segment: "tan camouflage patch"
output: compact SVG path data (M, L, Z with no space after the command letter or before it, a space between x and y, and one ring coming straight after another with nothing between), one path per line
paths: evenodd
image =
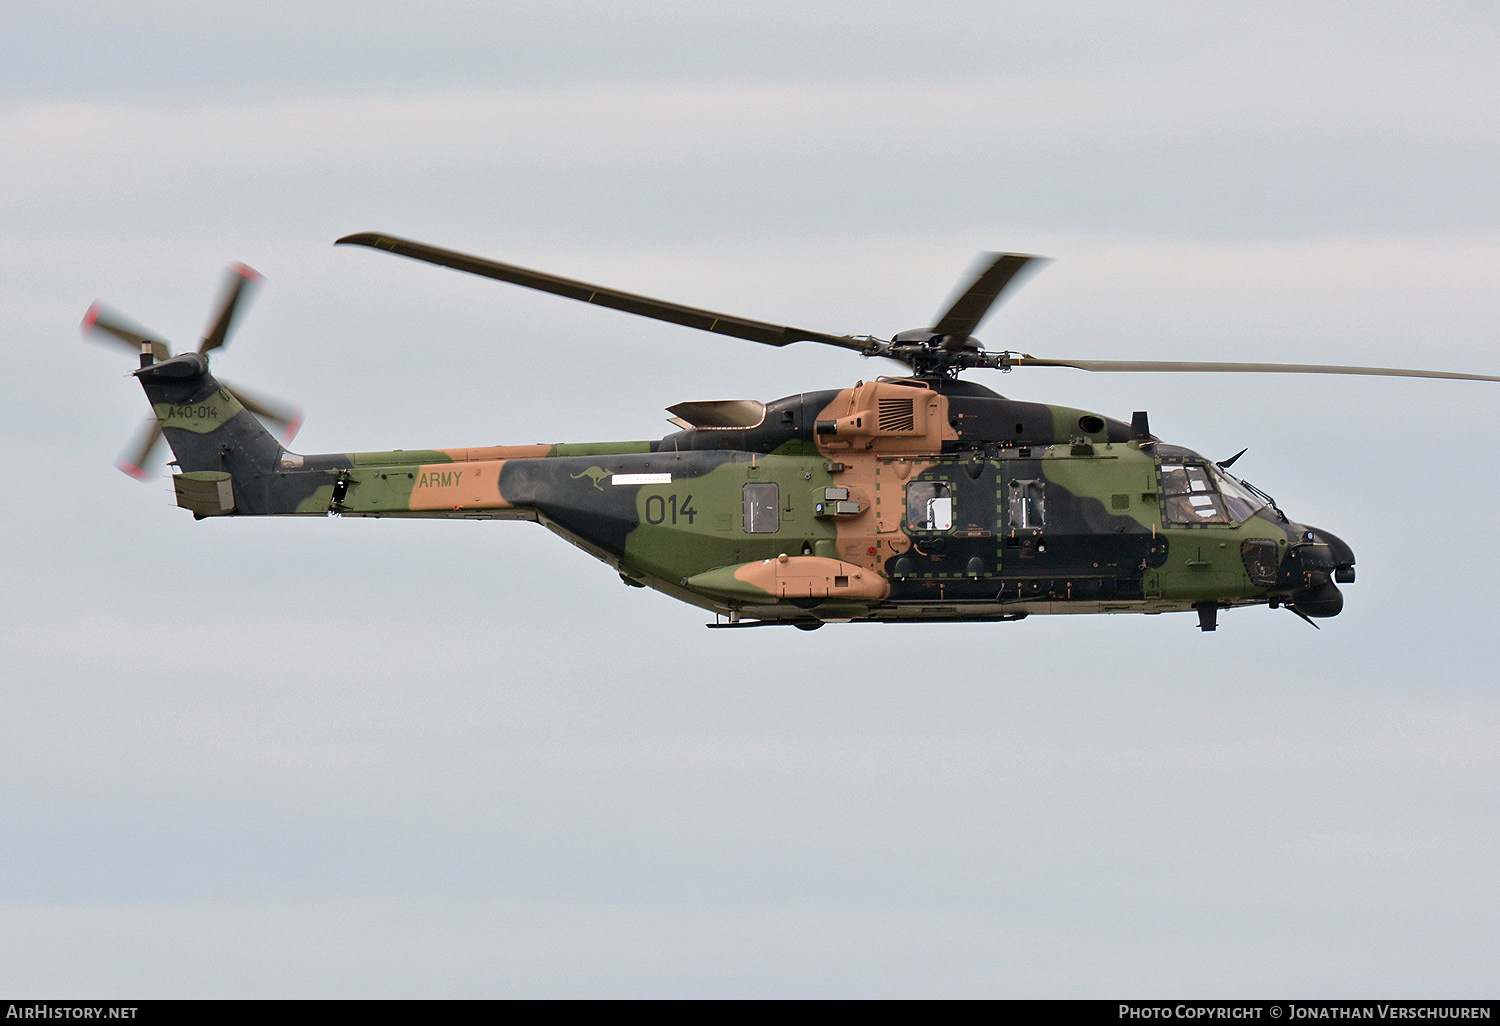
M529 445L491 446L445 449L437 450L457 462L542 458L551 455L553 447L545 444Z
M745 564L734 572L735 579L758 588L779 599L788 600L815 599L846 599L871 602L883 601L889 595L889 584L882 575L859 566L824 557L780 555L776 558Z
M850 498L859 503L860 511L857 515L835 517L837 554L839 558L873 571L879 571L887 560L908 550L912 542L901 526L904 510L904 480L911 467L910 461L875 460L866 458L844 464L844 470L835 472L834 479L838 486L848 489Z
M868 453L879 455L931 455L940 452L945 441L955 441L960 437L948 421L948 398L924 386L878 380L858 383L854 388L842 390L817 416L815 436L819 449L832 457Z
M501 470L507 461L493 460L462 463L426 464L418 466L409 504L411 510L451 510L504 508L512 506L500 494L499 482Z

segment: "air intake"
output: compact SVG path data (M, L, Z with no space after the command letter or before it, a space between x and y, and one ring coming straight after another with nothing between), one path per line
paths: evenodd
M878 420L879 430L886 433L911 432L915 430L915 400L910 398L880 398L878 402Z

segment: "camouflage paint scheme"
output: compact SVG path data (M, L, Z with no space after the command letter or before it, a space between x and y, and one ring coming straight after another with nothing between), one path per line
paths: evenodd
M1216 609L1255 604L1286 605L1305 616L1333 616L1343 605L1334 580L1353 580L1353 552L1333 535L1288 521L1270 502L1235 521L1179 523L1168 511L1161 464L1192 465L1225 480L1209 461L1121 422L1076 409L1006 399L981 386L949 378L886 379L774 401L682 404L681 429L659 440L310 455L291 454L210 375L205 358L188 353L137 371L177 461L177 502L197 515L328 515L530 520L541 524L610 565L631 586L647 586L720 615L728 627L780 622L811 629L825 622L1007 620L1037 613L1199 611L1202 629L1213 629Z

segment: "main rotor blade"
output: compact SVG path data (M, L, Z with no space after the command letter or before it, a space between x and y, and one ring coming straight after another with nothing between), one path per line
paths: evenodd
M142 344L150 342L154 358L158 362L170 359L171 355L168 345L153 334L109 310L96 301L85 315L81 328L86 335L110 338L139 354Z
M224 345L228 333L232 326L242 295L247 287L258 283L263 279L260 274L244 264L233 264L230 268L222 294L217 315L202 340L198 352L206 354Z
M962 339L972 335L982 321L1004 292L1029 264L1034 269L1045 262L1042 258L1021 254L990 253L982 255L976 263L974 280L951 303L932 330L938 333Z
M811 341L864 352L870 349L869 341L847 336L839 336L742 318L656 299L549 274L377 233L358 233L338 239L336 243L368 246L411 258L609 308L701 330L780 347L800 341Z
M144 422L133 443L116 462L117 468L135 478L144 481L150 478L151 472L146 469L150 461L152 453L162 438L162 432L159 421L153 417Z
M300 428L303 418L300 410L283 402L247 390L240 386L220 380L220 384L227 389L246 410L278 426L283 432L282 443L290 443Z
M1179 361L1124 361L1045 359L1022 354L995 354L1002 358L995 365L1000 367L1019 366L1068 367L1087 371L1110 372L1200 372L1325 374L1383 376L1488 381L1500 381L1500 376L1426 370L1332 365Z

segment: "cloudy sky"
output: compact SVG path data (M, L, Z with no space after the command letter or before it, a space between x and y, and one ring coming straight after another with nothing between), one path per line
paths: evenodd
M881 371L840 350L771 349L628 317L331 242L354 230L384 231L684 302L824 331L883 334L928 324L978 250L1005 249L1054 257L983 329L989 346L1061 357L1316 361L1500 372L1500 5L1479 0L1366 4L844 4L797 0L721 10L688 3L321 4L51 3L0 7L0 324L8 363L0 429L11 471L1 517L0 992L14 996L1465 996L1494 993L1500 902L1495 608L1500 490L1488 451L1500 386L1443 382L1021 372L980 378L1004 394L1128 415L1145 408L1158 435L1236 464L1293 516L1344 536L1360 559L1344 614L1316 631L1284 611L1232 610L1206 635L1191 616L1034 618L1018 624L706 632L700 611L621 585L614 573L533 525L300 519L196 522L174 506L165 473L141 486L110 466L147 410L124 354L81 340L77 322L97 297L186 347L202 333L227 263L244 260L267 277L217 368L306 409L300 452L659 437L670 403L840 387Z

